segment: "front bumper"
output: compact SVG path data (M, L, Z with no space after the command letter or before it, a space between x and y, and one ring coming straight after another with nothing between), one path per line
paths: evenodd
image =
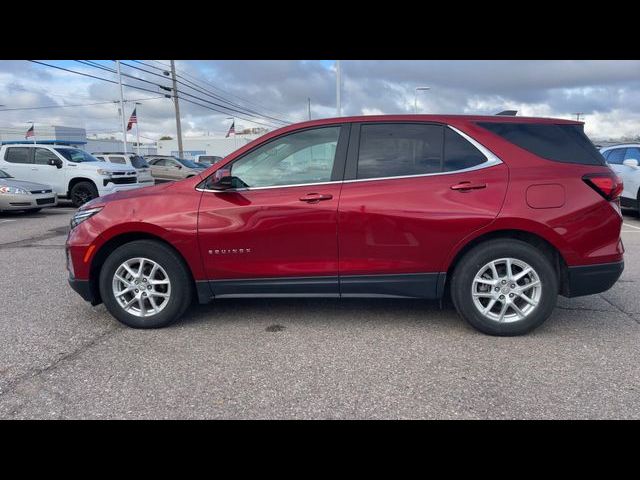
M98 188L100 197L102 196L121 191L134 190L145 186L147 186L139 183L131 184L117 184L109 183L106 187L100 186Z
M564 295L568 297L574 297L594 294L602 292L611 288L620 277L624 269L624 261L619 262L581 266L568 267L567 287Z
M89 302L93 305L100 303L96 296L92 290L89 280L81 280L75 279L70 276L68 282L72 289L82 297L85 301Z
M46 193L48 194L10 195L4 194L0 196L0 211L16 211L34 209L57 206L58 201L56 193Z

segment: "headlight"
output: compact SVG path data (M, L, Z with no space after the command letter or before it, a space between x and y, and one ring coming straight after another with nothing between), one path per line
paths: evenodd
M21 188L17 187L4 186L0 186L0 194L15 194L26 195L30 194L30 192Z
M86 209L88 210L77 211L72 218L70 224L72 230L74 228L84 221L90 218L101 211L103 207L96 207L98 208Z
M97 173L100 175L105 176L111 176L112 174L112 172L108 170L102 169L97 169Z

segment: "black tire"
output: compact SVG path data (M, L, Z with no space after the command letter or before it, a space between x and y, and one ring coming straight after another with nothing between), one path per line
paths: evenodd
M30 214L33 213L41 212L42 208L33 208L35 209L31 209L25 210L25 212Z
M558 278L550 258L539 249L523 241L507 239L497 239L482 243L470 250L461 258L456 267L451 280L451 298L458 313L472 326L483 333L500 336L513 336L525 334L540 326L550 316L556 305L558 292ZM541 289L540 299L536 307L525 318L509 322L501 322L485 317L474 304L472 293L473 280L477 273L490 262L504 257L509 257L525 262L534 269L540 279Z
M174 250L160 242L151 240L140 240L128 243L119 247L108 256L100 272L99 281L100 294L107 309L119 321L133 328L161 328L176 322L183 314L191 303L194 295L193 290L192 279L187 267L182 259ZM142 317L131 314L122 308L114 296L112 288L112 282L117 269L124 262L135 257L143 257L158 263L166 272L171 283L171 292L166 306L154 316Z
M92 182L87 181L83 181L75 184L72 188L70 192L70 198L74 206L74 207L78 208L89 201L93 199L98 197L98 191L96 187Z

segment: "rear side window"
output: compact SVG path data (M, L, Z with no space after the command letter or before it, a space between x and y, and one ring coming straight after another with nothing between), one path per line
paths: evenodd
M6 149L5 155L5 159L7 162L14 163L25 164L32 163L30 156L30 152L31 148L15 147L10 147Z
M623 161L625 157L625 148L618 148L608 151L609 155L607 157L607 162L611 164L622 164Z
M543 158L554 161L568 163L592 165L605 165L604 158L584 133L582 125L561 124L504 123L494 122L479 122L478 125L498 135L517 146Z
M445 152L444 171L456 171L474 167L488 160L478 149L459 134L449 128L445 128Z
M636 147L627 147L625 153L624 160L630 159L634 159L640 162L640 148Z
M357 174L357 179L393 177L434 173L440 172L443 149L443 129L442 125L418 124L368 124L361 127Z

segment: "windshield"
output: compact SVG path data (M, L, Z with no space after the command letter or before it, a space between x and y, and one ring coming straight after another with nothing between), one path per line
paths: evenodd
M189 168L202 168L198 164L192 161L184 159L177 159L181 164Z
M131 163L134 168L144 168L149 167L149 165L145 159L137 155L135 155L131 157Z
M99 162L99 160L83 150L70 148L55 148L55 151L62 155L65 158L70 161L75 163L90 162Z
M14 178L3 170L0 170L0 178Z

